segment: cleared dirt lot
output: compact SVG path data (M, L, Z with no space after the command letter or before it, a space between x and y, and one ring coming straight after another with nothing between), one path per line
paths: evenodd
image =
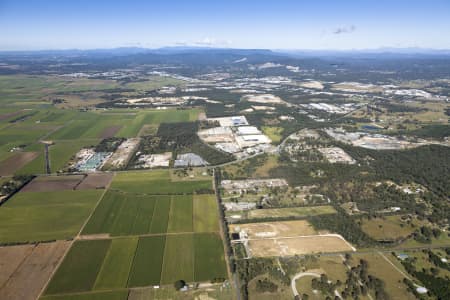
M102 189L107 187L110 183L113 177L113 173L92 173L87 175L84 179L76 188L77 190L90 189Z
M35 178L22 189L23 192L38 192L53 191L70 190L74 190L84 177L84 175L71 175L69 176L40 176Z
M0 176L5 176L14 174L17 170L19 170L27 164L36 158L39 154L36 152L18 152L0 163Z
M308 236L284 238L263 239L253 240L249 240L249 247L252 256L258 257L277 256L287 256L317 253L337 252L352 251L353 249L351 245L346 242L343 238L336 235L315 235L313 236Z
M71 242L65 241L56 241L58 242L39 244L36 246L26 246L31 248L31 254L21 257L24 257L0 289L0 299L18 299L16 300L36 299L42 289L46 283L62 257L68 248ZM25 247L23 246L13 246L1 248L6 253L16 253L18 247ZM3 256L0 259L4 261ZM9 255L16 255L14 254L6 254Z
M283 237L289 237L303 235L313 235L317 234L317 233L310 223L304 220L300 220L296 221L285 221L275 222L255 223L234 225L230 225L230 232L236 232L240 230L244 230L247 234L249 239Z

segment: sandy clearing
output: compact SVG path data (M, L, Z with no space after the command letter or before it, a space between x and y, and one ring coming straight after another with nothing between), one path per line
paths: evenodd
M0 290L0 299L21 300L32 299L36 299L61 259L71 243L68 241L58 241L53 243L47 243L39 244L34 248L32 252L15 271L6 283Z
M272 222L256 223L242 224L230 225L230 231L235 233L235 230L243 230L247 232L249 239L256 238L263 238L286 237L302 235L314 235L318 233L316 231L310 223L305 220L298 220L296 221L288 221Z
M343 238L336 235L315 235L311 236L307 236L287 238L261 239L249 241L249 247L251 252L251 256L261 257L276 256L289 256L306 254L319 253L354 251L354 248L347 242Z
M3 176L12 175L17 171L36 158L39 154L36 152L18 152L13 155L0 163L0 176Z

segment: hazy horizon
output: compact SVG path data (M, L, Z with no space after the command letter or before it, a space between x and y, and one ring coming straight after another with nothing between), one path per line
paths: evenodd
M108 1L98 1L94 3L84 0L74 2L3 0L0 4L0 26L5 29L0 42L0 51L60 50L67 49L105 49L127 47L157 48L176 46L199 46L240 49L251 49L340 51L394 48L450 49L450 40L441 38L450 35L450 2L440 0L426 1L350 1L340 2L323 0L310 3L288 0L275 3L267 1L247 1L243 3L235 0L225 2L195 1L185 2L178 0L149 2L138 0L124 2Z

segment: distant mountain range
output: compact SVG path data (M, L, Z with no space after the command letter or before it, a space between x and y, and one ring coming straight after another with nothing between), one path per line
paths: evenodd
M181 46L179 47L165 47L153 49L136 47L124 47L105 49L88 49L84 50L80 49L52 50L20 51L0 51L0 55L55 55L72 56L95 55L104 55L117 56L139 54L173 55L186 54L203 54L207 53L214 54L243 55L265 55L305 57L347 56L398 55L404 55L408 56L415 55L450 55L450 49L405 48L389 48L367 49L343 50L319 50L297 49L290 50L280 49L241 49L227 48L197 47Z

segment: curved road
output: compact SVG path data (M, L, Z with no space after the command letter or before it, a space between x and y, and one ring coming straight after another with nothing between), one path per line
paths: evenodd
M291 286L294 297L298 296L299 294L296 288L296 280L297 280L303 277L309 276L317 278L320 278L321 275L316 273L310 272L301 272L303 273L298 273L292 278L291 282Z

